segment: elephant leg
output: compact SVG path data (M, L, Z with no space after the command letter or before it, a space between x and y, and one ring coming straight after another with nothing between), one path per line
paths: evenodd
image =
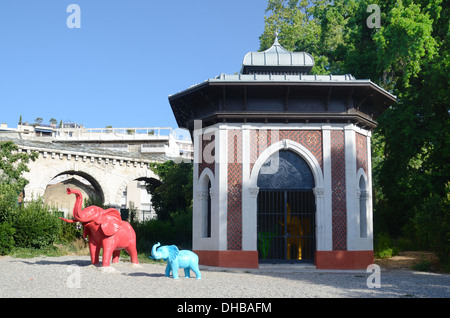
M170 277L170 273L172 269L171 268L170 264L168 263L165 270L165 275L166 277Z
M178 279L179 278L178 273L179 266L178 263L174 262L176 263L172 263L171 265L172 269L172 274L174 279Z
M99 264L99 259L100 249L101 249L99 245L94 242L93 240L89 240L89 246L91 261L92 264L95 265Z
M196 279L201 279L201 274L198 266L198 262L197 264L192 264L191 269L195 274L196 275Z
M131 259L131 263L136 264L138 264L138 257L137 250L135 245L133 245L126 248L125 247L126 252L130 255Z
M113 249L109 248L104 246L103 248L102 265L104 267L109 267L110 265L111 260L113 252Z
M198 267L195 269L193 269L193 270L196 275L196 279L201 279L201 273Z
M121 251L119 250L115 250L113 253L113 259L112 263L114 264L119 262L120 255Z

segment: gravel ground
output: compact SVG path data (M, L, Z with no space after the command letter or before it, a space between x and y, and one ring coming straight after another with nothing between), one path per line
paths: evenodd
M115 265L115 273L103 273L101 268L90 265L89 256L41 257L29 259L7 257L0 257L0 297L19 298L88 298L92 297L103 298L255 298L408 298L450 298L450 275L403 270L380 269L381 288L368 288L367 283L370 274L363 271L332 271L316 270L314 266L296 265L262 265L256 270L218 268L201 266L202 280L184 278L181 269L179 281L164 276L164 266L157 264L141 264L139 268L134 268L130 263L124 262Z

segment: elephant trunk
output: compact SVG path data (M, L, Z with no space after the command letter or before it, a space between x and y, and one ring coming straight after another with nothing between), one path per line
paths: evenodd
M153 257L153 258L157 259L161 259L162 258L162 254L161 253L157 251L157 248L161 245L158 241L158 243L153 245L151 253Z
M79 190L67 188L67 193L68 195L73 194L75 194L76 198L73 210L73 215L74 219L78 222L85 223L91 221L88 219L84 219L82 215L80 215L80 214L82 207L82 195L80 191Z
M75 223L78 221L74 220L70 220L60 217L58 218L64 221L64 222L71 223Z

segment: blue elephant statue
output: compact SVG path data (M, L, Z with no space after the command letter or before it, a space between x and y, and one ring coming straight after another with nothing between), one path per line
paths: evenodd
M180 250L174 245L168 245L162 246L159 242L153 246L151 254L153 259L162 259L167 262L167 266L165 272L165 277L170 277L171 270L174 279L178 279L178 268L184 268L185 273L185 277L190 278L190 269L195 273L197 279L201 279L201 275L198 263L199 259L197 255L191 251L187 250Z

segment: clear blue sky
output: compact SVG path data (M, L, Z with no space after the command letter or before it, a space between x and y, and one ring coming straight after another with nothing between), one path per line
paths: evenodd
M9 127L16 127L21 114L24 121L33 122L39 116L48 124L50 118L82 124L86 127L99 128L109 125L116 127L147 127L166 126L177 128L168 100L168 96L222 73L232 74L239 71L245 53L259 50L259 37L263 32L266 0L111 0L0 0L0 122L7 123ZM65 23L71 13L66 12L67 6L73 3L81 7L81 29L69 29Z

